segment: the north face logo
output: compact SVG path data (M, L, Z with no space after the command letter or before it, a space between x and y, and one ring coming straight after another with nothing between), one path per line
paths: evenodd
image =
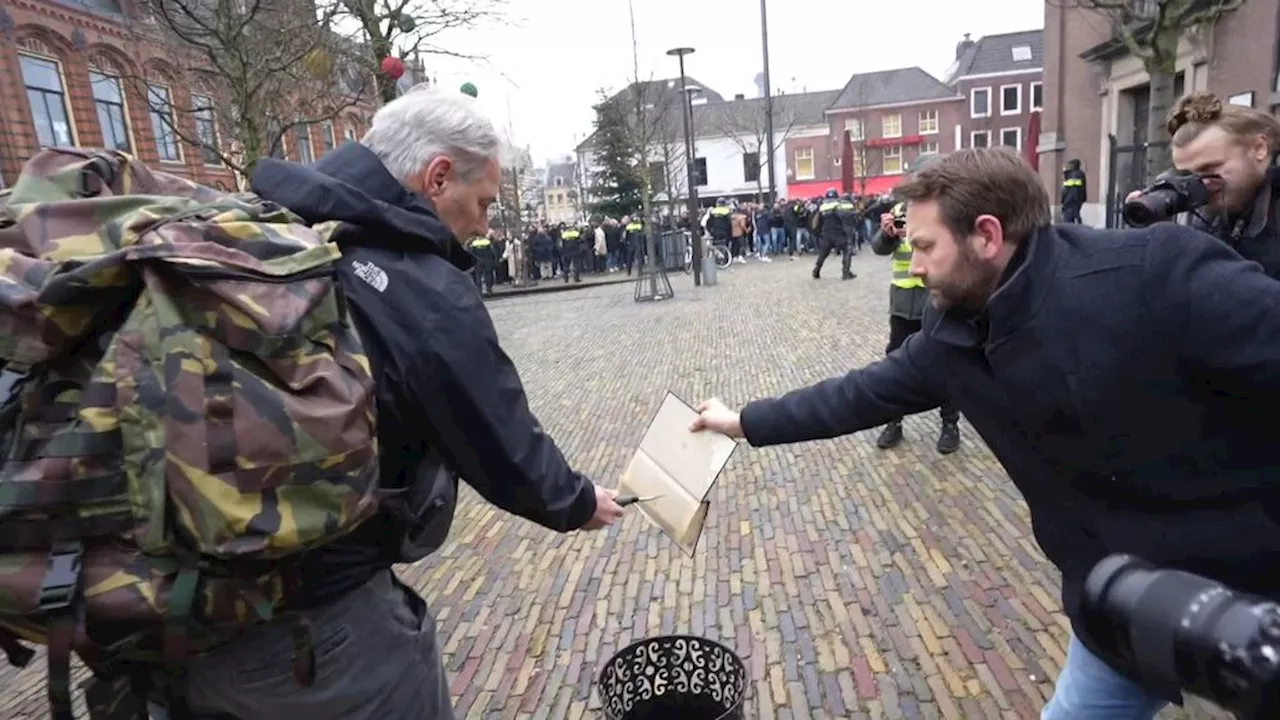
M384 292L389 284L389 277L383 269L376 265L370 262L361 263L357 261L353 261L352 266L355 275L373 287L380 292Z

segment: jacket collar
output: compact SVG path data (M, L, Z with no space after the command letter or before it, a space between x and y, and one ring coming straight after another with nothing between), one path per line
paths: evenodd
M1056 262L1056 240L1052 226L1044 226L1033 233L1015 255L1005 276L980 313L974 314L951 309L941 314L929 308L926 321L932 316L933 326L930 330L931 336L945 343L960 347L994 346L1029 323L1038 312L1049 290L1048 278L1052 276Z

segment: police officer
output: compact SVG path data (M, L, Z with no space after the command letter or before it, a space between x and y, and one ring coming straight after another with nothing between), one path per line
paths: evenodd
M872 250L878 255L892 255L892 275L890 295L890 335L886 355L900 347L910 335L920 330L924 311L929 302L929 293L922 279L911 274L910 267L913 251L905 231L905 203L897 203L890 212L882 217L881 228L872 241ZM944 403L940 408L942 424L936 447L938 453L949 454L959 449L960 437L958 428L959 412ZM883 450L897 446L904 437L900 418L885 425L877 440L877 446Z
M727 198L720 198L715 206L710 210L706 223L706 229L712 237L712 243L729 247L732 230L732 209L729 205Z
M859 234L857 226L859 222L857 208L850 193L844 193L840 198L837 213L841 221L850 249L850 254L856 254L859 248Z
M571 274L574 283L581 283L580 273L584 248L583 231L580 227L566 227L561 233L561 259L565 283L569 283Z
M842 279L847 280L856 277L850 269L851 257L849 240L841 214L841 203L835 189L828 189L824 200L819 206L813 220L815 233L819 236L819 253L812 273L813 279L819 279L824 262L831 252L838 249L841 254Z
M633 267L643 263L645 250L645 236L644 225L640 218L628 218L624 228L624 243L623 254L627 274L631 275Z
M1063 180L1060 201L1062 209L1063 222L1078 224L1082 223L1080 211L1087 198L1087 179L1078 159L1071 159L1067 163L1063 173Z
M491 240L485 236L477 236L469 243L469 249L477 261L473 272L476 285L483 295L492 295L496 269L497 255L496 250Z

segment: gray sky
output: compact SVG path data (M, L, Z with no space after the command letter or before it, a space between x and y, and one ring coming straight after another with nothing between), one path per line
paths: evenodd
M535 162L566 155L591 129L599 89L618 90L635 76L627 0L508 0L509 25L452 33L441 43L452 49L486 55L487 63L428 57L428 73L439 75L442 86L458 86L468 80L478 85L481 104L503 132L509 121L517 144L530 146ZM1043 27L1043 3L1033 0L891 0L879 2L808 2L769 0L771 84L787 93L841 88L851 73L917 65L940 77L954 59L954 47L966 31L974 37ZM678 77L677 59L665 55L666 49L684 45L697 49L686 60L686 72L728 98L738 93L756 97L755 75L762 70L759 5L755 0L635 0L640 79ZM848 40L833 40L833 31L842 21L848 29Z

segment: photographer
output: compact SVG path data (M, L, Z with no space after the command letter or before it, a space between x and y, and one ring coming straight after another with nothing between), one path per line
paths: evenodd
M1156 194L1150 190L1133 192L1126 200L1126 219L1135 209L1152 220L1169 219L1161 216L1170 211L1191 211L1190 224L1226 242L1244 257L1260 264L1271 278L1280 277L1280 164L1280 120L1263 112L1245 107L1224 104L1209 92L1195 92L1181 99L1171 113L1167 127L1172 137L1172 159L1178 175L1166 175L1167 196L1174 199L1165 208L1146 198Z

